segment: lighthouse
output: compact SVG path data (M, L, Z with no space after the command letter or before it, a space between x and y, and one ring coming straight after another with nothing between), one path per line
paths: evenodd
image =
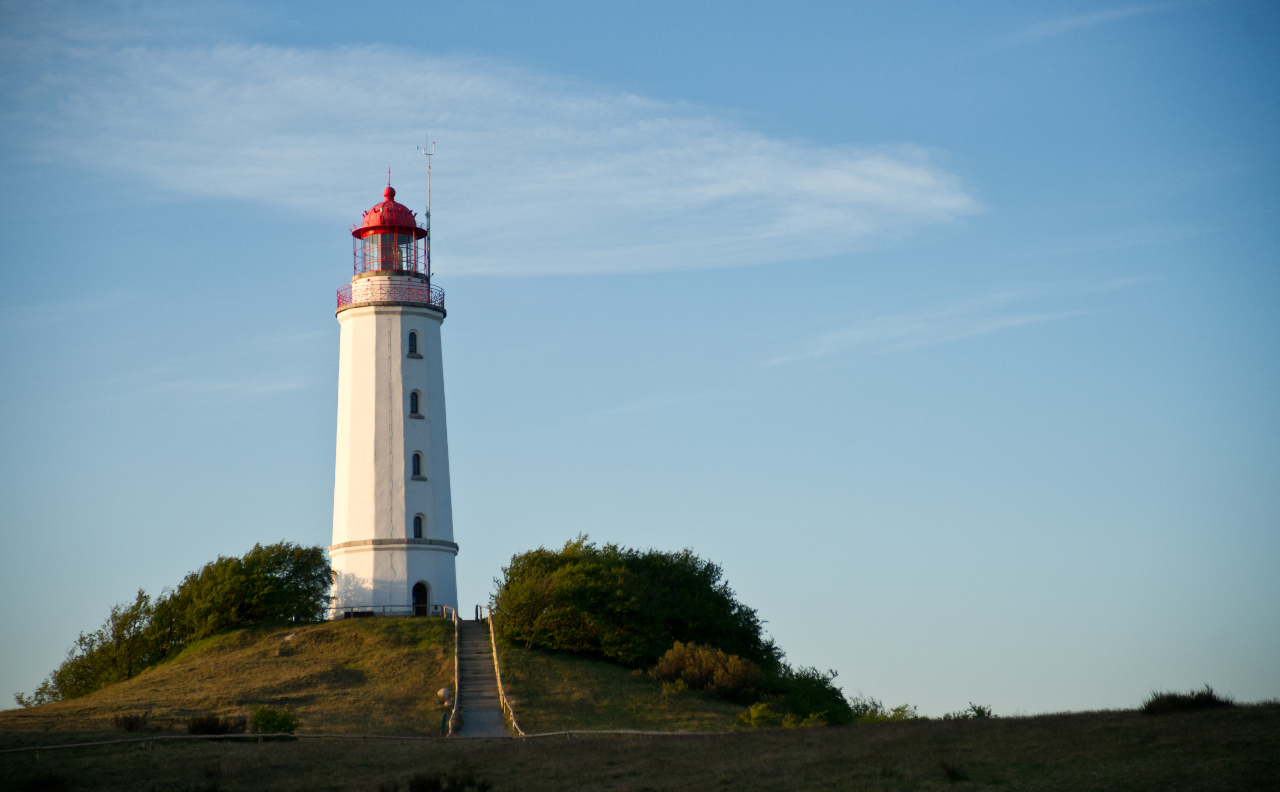
M424 226L410 209L395 201L396 192L388 183L381 202L369 209L352 229L354 270L351 283L338 290L336 316L340 326L337 432L332 546L328 547L334 572L333 617L392 615L432 615L457 605L455 562L458 549L453 532L440 328L446 316L443 291L430 282L430 210Z

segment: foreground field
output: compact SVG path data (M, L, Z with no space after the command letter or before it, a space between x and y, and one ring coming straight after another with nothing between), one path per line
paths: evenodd
M607 663L501 647L504 675L526 733L575 729L639 729L703 733L665 737L588 736L466 741L435 739L442 710L434 691L452 683L452 626L439 619L370 619L283 628L237 630L199 643L174 660L84 698L29 709L0 712L0 749L139 737L143 742L0 754L0 790L144 790L184 792L248 790L380 790L403 784L415 773L441 771L465 762L498 790L914 790L995 786L1010 790L1280 790L1280 704L1152 716L1126 711L964 721L916 721L796 730L718 732L735 730L738 708L695 693L665 696L660 685ZM198 714L242 715L262 704L292 707L302 722L299 741L258 743L253 737L224 742L149 738L181 736L185 719ZM113 715L149 711L157 731L133 735L112 729Z
M93 747L34 754L0 754L0 784L5 789L170 790L376 790L420 772L446 769L465 761L496 790L800 790L809 789L878 790L972 789L991 786L1012 790L1280 790L1280 706L1264 705L1154 717L1126 711L970 721L926 721L679 737L583 737L462 741L437 739L409 742L352 738L274 743L165 743ZM48 736L29 733L0 735L0 749L32 744Z

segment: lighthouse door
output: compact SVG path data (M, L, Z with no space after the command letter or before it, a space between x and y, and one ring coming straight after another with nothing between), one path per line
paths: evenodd
M429 598L427 586L424 583L420 582L415 584L412 590L413 607L415 616L427 616L429 609Z

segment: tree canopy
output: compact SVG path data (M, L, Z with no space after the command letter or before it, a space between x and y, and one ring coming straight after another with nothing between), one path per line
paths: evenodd
M501 614L498 624L505 638L537 648L603 657L631 667L652 666L676 641L709 645L748 659L767 670L777 670L782 655L771 639L764 638L757 612L738 601L722 576L721 567L686 550L677 552L641 551L610 544L598 547L583 535L557 551L540 548L514 556L497 581L498 590L493 599L494 610Z

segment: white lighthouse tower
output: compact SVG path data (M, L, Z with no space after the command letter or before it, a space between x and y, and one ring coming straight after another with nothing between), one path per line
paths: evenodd
M457 605L455 559L458 549L453 533L440 329L446 315L443 290L431 285L429 215L424 226L408 208L394 200L395 190L388 183L383 201L366 212L354 228L354 272L351 283L338 291L336 316L340 324L339 387L333 530L333 544L328 547L336 577L333 589L335 617L378 615L429 615Z

